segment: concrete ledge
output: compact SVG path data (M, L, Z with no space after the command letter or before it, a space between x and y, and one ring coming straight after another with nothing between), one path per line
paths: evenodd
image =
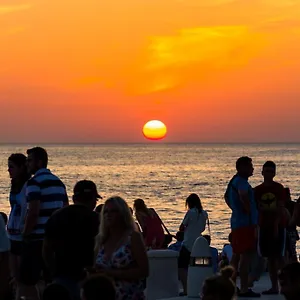
M166 249L162 250L151 250L147 251L147 254L149 258L174 258L179 256L179 252L177 251L170 250Z

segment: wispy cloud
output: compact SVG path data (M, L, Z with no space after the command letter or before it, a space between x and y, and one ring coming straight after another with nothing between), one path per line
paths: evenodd
M20 11L26 10L31 8L31 4L27 3L28 4L11 5L0 5L0 15L2 15L15 12Z

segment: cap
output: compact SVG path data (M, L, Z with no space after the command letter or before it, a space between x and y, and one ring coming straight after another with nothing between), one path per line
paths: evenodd
M88 180L81 180L76 183L74 187L74 195L75 195L94 194L96 197L102 199L97 190L96 184L92 181Z

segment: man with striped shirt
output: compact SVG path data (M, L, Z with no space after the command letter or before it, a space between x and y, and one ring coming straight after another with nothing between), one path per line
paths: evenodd
M32 299L38 299L38 295L36 285L40 279L41 273L44 269L44 263L42 257L42 250L46 224L53 212L68 204L68 199L65 186L59 178L53 174L47 169L48 157L46 150L40 147L36 147L27 150L27 163L28 171L33 175L28 181L26 190L27 212L24 229L22 234L24 243L24 248L21 257L20 272L20 276L19 280L22 286L21 296L26 296Z

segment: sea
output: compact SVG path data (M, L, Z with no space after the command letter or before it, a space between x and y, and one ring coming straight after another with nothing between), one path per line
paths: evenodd
M93 180L97 185L99 192L103 198L99 203L101 203L111 196L117 195L122 196L131 207L135 199L140 198L144 199L148 207L154 207L171 233L176 233L186 212L185 201L189 193L197 193L200 197L204 208L209 215L212 241L212 245L221 250L228 237L230 229L230 211L224 202L223 196L228 182L235 173L235 162L239 156L250 156L253 160L255 171L250 180L251 185L255 186L262 182L261 170L263 163L267 160L273 160L277 165L277 175L276 180L291 189L292 198L297 199L300 194L300 144L161 144L154 143L150 144L112 144L90 145L86 144L74 145L42 145L47 151L49 155L49 168L62 179L66 186L71 200L73 186L79 180L86 179ZM8 195L10 186L10 182L7 170L7 160L10 154L20 152L25 154L27 149L35 145L0 145L0 210L9 213Z

